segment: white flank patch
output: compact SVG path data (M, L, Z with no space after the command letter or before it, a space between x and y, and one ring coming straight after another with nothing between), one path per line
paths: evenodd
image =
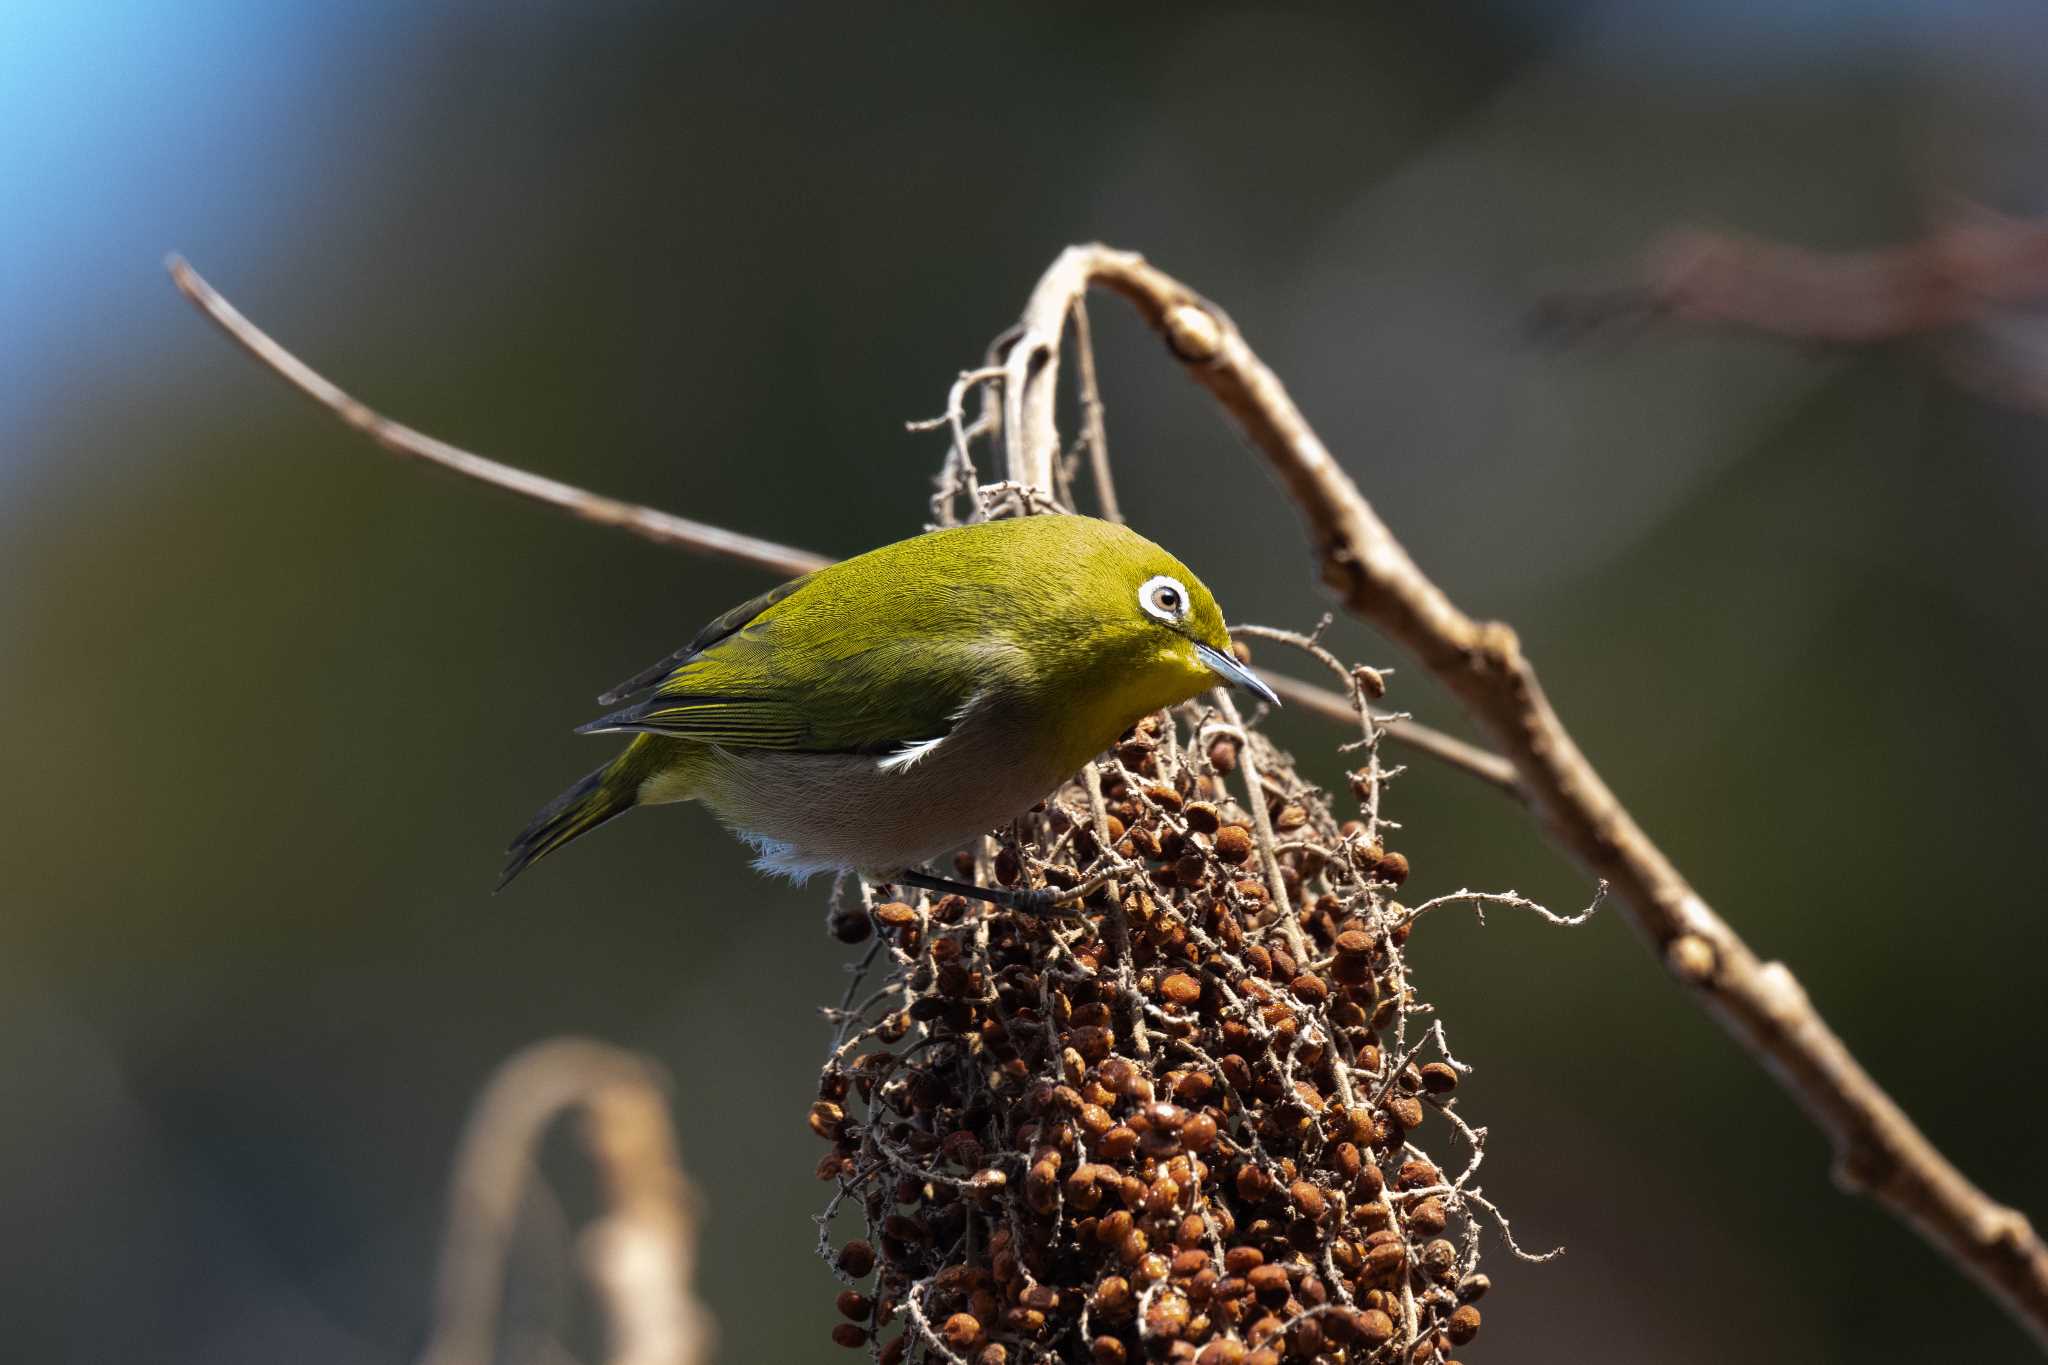
M758 853L753 865L757 871L786 878L798 885L820 872L845 870L838 862L802 856L793 844L749 831L736 829L735 833Z
M896 772L909 768L932 752L946 740L945 735L936 738L912 743L892 754L877 760L877 768L884 772Z

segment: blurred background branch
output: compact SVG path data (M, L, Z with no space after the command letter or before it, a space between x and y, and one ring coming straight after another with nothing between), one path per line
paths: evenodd
M1918 241L1873 250L1828 252L1759 238L1695 229L1673 231L1646 251L1638 280L1608 289L1558 293L1542 301L1529 316L1536 337L1565 343L1658 321L1749 330L1794 341L1850 346L2022 319L2048 299L2048 221L2004 215L1978 203L1948 202L1930 233ZM1951 336L1941 350L1950 371L1961 381L2002 402L2025 408L2048 409L2048 354L2041 346L1987 345L1981 335L1972 347Z
M634 1053L595 1041L567 1038L537 1043L502 1063L476 1102L454 1162L433 1332L418 1365L489 1365L498 1358L499 1325L519 1209L539 1182L539 1148L550 1128L566 1114L578 1114L583 1149L596 1173L601 1213L582 1233L581 1260L600 1310L608 1343L606 1365L703 1365L711 1359L713 1324L693 1292L698 1258L697 1197L682 1167L668 1116L669 1097L659 1069Z

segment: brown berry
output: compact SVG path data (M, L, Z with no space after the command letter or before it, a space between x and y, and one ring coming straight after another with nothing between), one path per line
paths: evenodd
M1138 1135L1132 1128L1119 1124L1110 1128L1101 1135L1097 1142L1096 1152L1106 1160L1115 1161L1129 1156L1137 1149Z
M809 1115L809 1126L816 1135L827 1140L835 1139L839 1134L844 1122L844 1112L841 1106L826 1100L820 1100L812 1106Z
M1145 1314L1145 1335L1170 1339L1179 1337L1185 1329L1191 1316L1187 1298L1177 1290L1167 1289L1153 1298Z
M1160 986L1161 992L1167 1000L1174 1004L1186 1007L1198 1004L1203 993L1199 979L1185 973L1172 973L1165 977Z
M941 1328L941 1334L949 1346L958 1351L970 1350L979 1340L982 1330L980 1322L970 1314L962 1312L954 1314L947 1318Z
M1433 1197L1416 1203L1408 1210L1407 1225L1412 1234L1427 1237L1432 1237L1443 1231L1447 1223L1446 1210L1441 1201Z
M873 1270L876 1258L873 1246L865 1240L855 1240L846 1244L840 1251L837 1258L837 1265L841 1272L855 1279L863 1278Z
M1284 1297L1289 1288L1289 1277L1285 1266L1273 1264L1262 1264L1252 1268L1244 1277L1254 1293L1269 1299Z
M1368 1309L1356 1316L1357 1337L1369 1347L1376 1349L1392 1339L1394 1332L1394 1324L1387 1313L1378 1309Z
M867 1344L868 1334L866 1330L851 1322L841 1322L834 1325L831 1331L831 1339L839 1346L850 1349L858 1349Z
M1471 1341L1478 1333L1481 1323L1480 1311L1469 1303L1461 1306L1450 1315L1446 1323L1446 1331L1454 1343L1461 1345Z
M1450 1093L1457 1086L1459 1078L1456 1070L1448 1064L1441 1062L1432 1062L1421 1067L1421 1078L1423 1089L1434 1094Z
M1251 855L1254 846L1251 831L1241 825L1225 825L1214 835L1214 851L1220 860L1233 865L1243 864Z

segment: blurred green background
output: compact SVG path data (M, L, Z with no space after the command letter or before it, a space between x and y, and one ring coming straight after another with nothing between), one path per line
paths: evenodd
M0 1350L20 1361L402 1362L423 1342L449 1158L469 1099L499 1059L544 1035L584 1032L651 1052L675 1073L685 1156L711 1203L703 1281L733 1361L830 1361L831 1279L811 1255L817 1145L802 1121L847 952L822 931L822 891L765 882L701 812L637 816L491 897L505 839L604 746L569 735L596 693L766 583L390 461L239 356L174 294L158 263L174 247L291 347L385 412L475 449L715 522L841 555L918 530L941 444L902 425L932 414L1062 243L1097 237L1144 251L1229 309L1419 559L1469 610L1514 621L1578 737L1653 833L1759 952L1789 961L1859 1055L1973 1178L2048 1216L2041 898L2048 424L1950 387L1919 344L1835 353L1677 330L1561 354L1524 343L1519 319L1549 289L1605 278L1668 225L1703 221L1835 248L1907 238L1944 194L2040 213L2048 32L2036 7L1828 1L1318 7L17 4L0 16L0 557L0 1086ZM1970 1285L1877 1210L1832 1191L1823 1143L1767 1078L1662 978L1618 911L1574 932L1443 915L1417 934L1415 960L1473 1077L1465 1111L1492 1131L1484 1182L1529 1246L1570 1248L1547 1267L1495 1254L1478 1361L2015 1359L2024 1340ZM1204 401L1115 303L1095 308L1114 456L1133 521L1195 562L1237 618L1307 627L1323 608L1289 510ZM1418 894L1508 886L1575 909L1591 888L1491 791L1424 765L1392 789ZM1340 624L1344 653L1396 668L1394 702L1458 727L1443 697L1385 643ZM588 1338L538 1234L517 1312ZM1275 731L1334 780L1333 734L1288 714Z

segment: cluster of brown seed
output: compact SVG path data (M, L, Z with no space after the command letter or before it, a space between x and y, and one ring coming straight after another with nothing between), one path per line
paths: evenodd
M1264 738L1194 705L1141 722L1097 768L1020 822L1014 836L959 870L1006 884L1078 888L1110 876L1067 912L1030 916L951 896L845 906L831 921L841 939L871 943L867 967L887 972L863 1005L850 993L809 1124L831 1147L817 1174L837 1185L820 1246L845 1282L833 1339L883 1362L1259 1365L1445 1362L1480 1330L1477 1234L1468 1184L1479 1141L1452 1104L1462 1070L1443 1053L1441 1029L1421 1030L1402 952L1412 922L1392 896L1409 869L1381 843L1374 757L1352 779L1365 819L1341 821ZM1448 1174L1417 1142L1456 1137L1470 1148L1464 1173ZM835 1247L833 1216L848 1201L865 1213L867 1234ZM1254 813L1229 791L1243 780L1266 808Z

